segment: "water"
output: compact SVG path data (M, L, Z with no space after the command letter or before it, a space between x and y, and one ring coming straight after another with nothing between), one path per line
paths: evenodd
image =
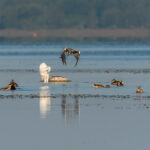
M69 44L66 46L81 50L81 55L78 66L74 67L75 61L73 56L67 57L67 66L63 66L59 57L63 48L67 44L35 45L0 45L0 87L6 87L12 78L21 86L15 91L0 91L0 137L1 149L10 150L8 149L21 150L47 150L51 149L74 150L89 150L93 149L114 150L125 150L129 149L144 150L148 149L150 146L149 140L150 136L150 93L149 89L150 85L150 44L106 43L107 44ZM59 84L53 83L43 84L40 80L38 68L41 62L45 62L52 67L51 75L58 75L66 77L72 80L72 82ZM109 84L113 78L124 81L125 85L122 87L111 86L110 89L95 89L91 86L96 82L104 85ZM140 95L135 92L138 85L141 85L145 92Z

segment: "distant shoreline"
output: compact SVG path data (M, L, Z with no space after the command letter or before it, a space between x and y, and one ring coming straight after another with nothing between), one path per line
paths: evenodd
M92 41L117 41L145 41L150 42L150 29L138 28L134 28L136 29L63 29L47 30L43 29L39 30L22 30L10 29L0 30L0 42L10 41L24 41L28 42L49 41L57 41L55 42L64 41L77 41L81 42Z

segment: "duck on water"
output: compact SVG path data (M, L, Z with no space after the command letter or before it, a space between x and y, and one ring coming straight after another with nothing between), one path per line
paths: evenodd
M40 64L39 69L42 81L45 83L52 82L68 82L72 81L67 78L60 76L49 76L50 70L51 72L51 67L47 65L47 64L43 62L43 63Z
M1 88L0 89L1 90L16 90L16 87L18 87L18 84L13 80L11 80L11 81L8 85L7 87Z
M111 84L113 85L117 85L118 87L123 86L124 86L124 82L122 81L118 81L114 79L112 79Z
M142 86L138 86L136 92L137 93L144 93L144 90L140 87Z

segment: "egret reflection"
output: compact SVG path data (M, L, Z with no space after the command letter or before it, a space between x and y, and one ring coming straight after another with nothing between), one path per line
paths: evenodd
M47 113L50 111L51 103L50 96L50 92L48 88L41 87L40 95L40 99L39 103L40 107L40 114L41 118L46 118Z
M80 117L80 109L79 96L75 96L73 97L74 99L71 98L66 96L67 95L62 95L62 101L61 106L62 110L62 114L65 121L70 120L77 118L79 119Z

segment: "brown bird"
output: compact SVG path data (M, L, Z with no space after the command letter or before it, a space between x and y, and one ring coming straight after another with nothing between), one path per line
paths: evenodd
M93 88L104 88L104 86L100 84L93 84Z
M0 89L1 90L16 90L16 87L18 87L18 84L13 81L15 80L12 80L8 85L7 87L1 88Z
M119 86L119 87L124 85L124 82L122 81L118 81L114 79L112 79L111 83L112 85L116 85Z
M141 89L141 86L138 86L136 92L137 93L143 93L144 91L145 90Z
M66 55L68 55L73 54L76 60L75 67L78 63L78 62L80 55L80 51L72 49L73 48L68 48L64 47L63 50L63 51L60 58L62 59L62 63L65 64L66 64Z
M16 87L20 86L13 80L8 84L12 87L11 88L10 90L16 90Z

